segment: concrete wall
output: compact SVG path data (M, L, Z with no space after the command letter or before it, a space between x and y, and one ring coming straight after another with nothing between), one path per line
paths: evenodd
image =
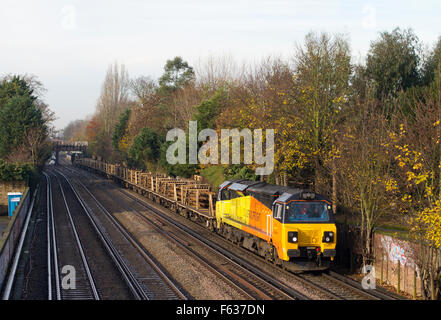
M421 282L419 269L415 262L418 256L419 248L413 243L389 236L376 233L374 236L374 240L375 270L376 278L384 283L395 287L413 296L415 291L417 296L421 296Z
M8 199L7 194L10 192L21 192L23 193L26 189L28 184L24 181L7 181L5 182L0 182L0 215L7 215L8 209Z

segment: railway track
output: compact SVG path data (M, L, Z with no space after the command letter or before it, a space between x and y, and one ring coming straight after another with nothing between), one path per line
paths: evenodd
M72 217L63 188L58 182L56 176L44 173L47 180L48 196L48 269L48 299L65 300L96 300L100 299L82 244L78 234L77 227ZM74 273L73 283L62 283L61 273L66 273L67 268ZM53 192L54 188L58 197L58 201L54 201ZM52 186L53 183L58 185ZM57 210L57 214L53 213Z
M281 268L277 268L277 272L286 278L303 284L318 292L327 299L338 300L391 300L400 299L400 296L390 293L385 290L364 290L359 283L347 277L338 274L334 272L316 274L312 273L294 274ZM189 229L188 227L181 225L175 220L167 216L156 208L145 202L145 199L140 199L138 194L133 194L121 189L117 189L122 196L128 197L146 209L166 220L168 224L175 224L183 230ZM275 269L274 265L262 258L257 256L245 249L240 248L243 253L248 257L248 261L256 260L262 263L269 265ZM79 176L80 173L76 170L65 168ZM216 234L215 237L218 237L221 241L231 243ZM198 238L204 238L201 234L196 232ZM143 219L148 219L144 214L137 213L144 216ZM198 223L193 223L193 225L201 227ZM206 239L200 241L209 241ZM207 231L204 227L203 231ZM233 246L237 249L237 246Z
M313 287L314 290L319 291L330 299L341 300L394 300L398 298L398 296L385 291L375 290L364 290L359 283L351 279L338 274L334 272L326 273L310 273L294 274L286 270L278 268L278 271L283 273L286 277L291 278L295 281L299 282L300 281L309 286ZM128 194L125 190L118 190L120 193L129 197L144 207L155 213L157 213L155 208L147 204L133 195ZM272 266L269 262L262 258L250 253L248 256Z
M106 211L100 202L93 198L86 201L84 197L61 171L55 170L56 174L60 176L70 188L86 214L93 225L96 232L100 237L109 254L128 285L135 299L163 299L167 300L174 299L187 299L187 294L183 292L173 280L164 271L132 237L120 224L117 220Z
M207 243L195 237L184 230L177 228L175 232L167 230L163 227L170 227L170 222L157 217L155 221L139 211L132 206L127 209L137 214L141 221L151 226L169 240L176 244L179 248L196 259L214 273L219 275L231 286L238 288L244 293L244 297L249 299L282 300L303 299L307 298L294 291L285 291L276 287L270 282L263 277L258 276L250 270L233 260L220 253ZM210 252L211 259L206 258L199 250L194 249L195 245L200 246L205 253ZM110 197L110 193L104 192Z
M122 194L126 199L121 198L118 204L122 207L123 211L129 211L135 213L142 222L146 223L166 238L195 259L223 281L230 286L234 287L240 291L246 299L285 300L301 299L303 300L308 299L306 296L287 286L277 281L267 274L259 270L246 261L217 246L188 228L182 225L175 225L176 222L157 214L153 219L134 207L140 203L127 204L127 201L132 201L136 200ZM77 181L91 196L95 198L91 191L81 181ZM105 190L99 190L110 200L115 198ZM210 253L210 260L205 256ZM73 173L78 176L78 172ZM199 250L195 249L199 246Z
M282 273L288 278L290 278L294 281L300 282L311 287L315 290L320 292L329 299L336 300L379 300L384 299L391 300L395 300L397 296L383 291L373 290L368 291L362 289L360 284L346 277L341 276L334 272L329 275L323 272L318 274L314 273L310 273L294 274L288 271L278 268L278 272ZM133 195L129 194L124 190L118 190L120 193L129 197L136 201L146 208L156 213L156 209ZM248 256L259 261L269 264L266 260L251 253Z

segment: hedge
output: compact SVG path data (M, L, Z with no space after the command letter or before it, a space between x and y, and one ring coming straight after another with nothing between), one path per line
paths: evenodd
M23 164L19 164L9 163L1 159L0 160L0 181L28 181L33 171L33 167L29 164L25 163Z

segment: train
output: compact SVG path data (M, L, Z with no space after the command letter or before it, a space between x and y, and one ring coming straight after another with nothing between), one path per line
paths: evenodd
M272 262L283 267L296 271L325 270L329 268L336 255L337 232L330 201L322 195L307 190L293 188L253 181L243 180L226 181L220 185L216 205L217 232Z
M308 190L270 184L263 182L240 179L222 182L216 194L210 191L210 186L201 182L201 177L196 176L192 179L175 178L160 174L129 169L121 165L107 163L96 159L74 158L74 165L101 174L167 208L193 221L198 222L214 232L275 264L293 272L320 271L329 269L336 255L337 233L331 201L322 195Z

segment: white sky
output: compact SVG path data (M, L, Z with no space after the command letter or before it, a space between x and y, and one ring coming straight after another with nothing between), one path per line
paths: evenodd
M356 61L365 56L371 41L377 38L380 31L391 31L394 27L412 28L423 43L431 47L441 34L441 1L408 0L366 1L310 0L255 0L251 1L237 0L212 1L208 0L157 0L95 1L73 0L0 0L0 76L10 73L36 74L48 90L44 99L59 118L55 124L58 129L63 128L69 121L93 114L108 65L114 61L125 64L131 77L149 75L156 78L161 75L165 61L179 55L193 65L208 55L231 55L238 61L256 62L270 53L289 58L296 43L301 43L309 31L340 33L346 34L351 43L352 53Z

